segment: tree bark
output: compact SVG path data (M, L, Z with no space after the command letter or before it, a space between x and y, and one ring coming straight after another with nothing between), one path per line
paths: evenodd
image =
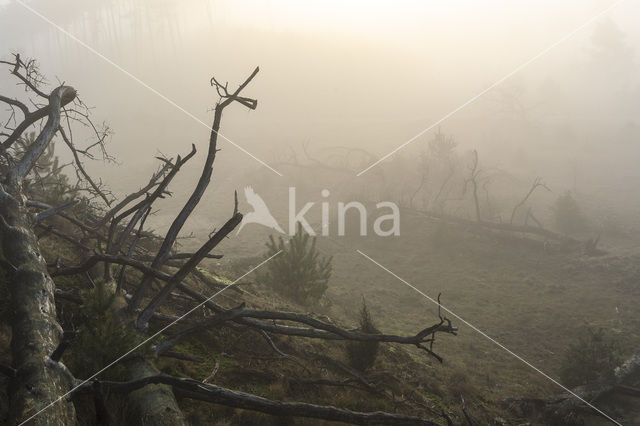
M213 123L211 129L207 157L200 177L191 195L172 223L151 265L152 268L157 269L167 261L176 239L184 224L200 201L208 186L213 172L213 167L218 149L217 143L223 112L233 101L237 101L251 109L255 109L258 101L238 96L241 91L247 86L259 71L257 67L252 73L236 90L233 94L228 94L226 86L219 86L215 79L212 79L221 97L221 101L215 106ZM152 282L152 278L145 274L129 305L131 311L136 310L140 305ZM136 326L142 330L147 325L142 317L136 322ZM146 316L149 311L143 310Z
M186 398L219 404L235 408L257 411L275 416L300 417L363 425L405 425L442 426L435 421L418 417L392 413L380 412L359 412L328 406L323 406L306 403L277 401L242 392L232 390L194 380L163 375L148 376L143 379L126 382L101 382L100 384L110 391L116 393L134 393L147 388L153 384L164 384L173 387L175 392ZM86 390L80 387L77 392Z
M23 180L52 139L60 123L60 108L73 100L77 92L70 86L59 86L49 94L48 119L34 142L26 149L21 158L4 174L0 188L0 236L5 265L10 276L9 288L13 310L11 319L12 333L11 347L13 368L17 371L10 383L10 399L9 424L17 424L25 421L46 407L48 411L47 416L37 416L30 421L33 425L75 425L75 411L71 401L57 399L72 388L73 378L64 365L50 358L62 338L62 328L57 322L54 296L55 286L46 269L46 263L39 250L37 238L33 231L35 221L26 208L26 198L23 193Z
M174 396L171 386L163 384L150 384L132 392L128 396L128 424L132 426L186 426L187 424ZM158 369L146 360L139 358L133 358L125 362L129 380L138 380L156 376L160 373Z
M51 362L50 357L62 338L62 328L57 322L54 298L55 286L47 271L45 262L39 250L37 239L33 231L33 221L24 204L19 183L8 183L5 187L6 191L0 202L0 226L2 250L5 260L9 265L11 302L13 309L11 322L12 328L11 350L13 359L12 365L16 370L16 376L11 379L9 424L16 424L24 421L71 389L73 379L59 363ZM31 425L75 425L75 412L72 402L68 400L63 400L56 403L49 408L46 415L34 417Z

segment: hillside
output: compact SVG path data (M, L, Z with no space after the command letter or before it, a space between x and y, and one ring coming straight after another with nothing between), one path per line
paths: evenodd
M604 328L621 340L625 356L633 353L640 317L633 309L638 297L639 257L607 255L594 258L584 256L579 249L554 248L545 252L542 242L518 236L478 232L424 219L421 215L405 212L403 227L412 231L393 239L359 237L318 239L321 251L333 255L334 271L324 305L312 308L316 314L347 327L357 324L357 308L364 297L379 328L386 333L408 334L437 320L437 306L356 252L357 248L433 298L441 292L443 305L555 379L558 375L565 350L586 325ZM369 391L347 387L304 383L305 377L341 381L350 376L339 368L331 372L304 352L311 351L345 361L344 344L292 338L274 339L277 348L296 359L282 357L261 335L224 329L210 331L179 346L176 350L198 361L160 359L161 370L177 376L206 378L217 365L216 384L281 400L308 400L358 410L390 410L430 416L445 408L455 418L462 419L460 398L464 396L469 412L485 424L497 417L512 425L526 421L502 403L509 397L541 398L562 393L560 388L467 326L452 318L460 328L458 336L439 337L433 349L445 359L441 364L416 349L385 343L372 373L382 385ZM307 313L308 308L278 297L273 291L248 276L241 285L242 295L232 290L218 296L218 302L230 308L243 300L251 307ZM263 238L258 235L254 244L237 250L244 256L234 256L234 240L226 242L225 259L207 262L209 271L231 279L261 260ZM214 417L244 424L254 417L257 424L268 420L261 416L184 401L186 411L192 414L194 423L207 424ZM58 289L77 292L88 285L85 278L73 283L57 281ZM50 260L59 255L60 241L48 238L43 243ZM182 301L174 299L175 308L164 313L179 314ZM205 294L213 289L201 288Z

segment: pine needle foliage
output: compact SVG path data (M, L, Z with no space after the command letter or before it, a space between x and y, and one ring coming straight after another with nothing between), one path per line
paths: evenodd
M118 318L116 306L117 296L111 287L103 282L97 281L95 287L83 294L83 303L79 312L82 321L78 335L73 344L71 360L75 371L81 376L89 375L109 364L136 345L138 340L135 332ZM119 379L122 371L116 366L106 374L113 379ZM139 350L144 352L144 347Z
M619 342L602 328L588 327L582 332L566 351L561 365L560 376L564 384L571 387L588 384L603 379L609 379L613 377L615 368L620 364L621 360Z
M77 188L73 187L68 177L63 171L64 165L60 164L59 158L55 153L55 144L51 142L38 159L32 171L31 177L33 181L30 189L37 192L40 200L52 205L58 205L74 199L78 195ZM20 153L24 152L35 142L36 136L35 132L30 132L18 139L16 148Z
M259 281L266 284L283 296L302 304L309 305L317 304L328 288L328 283L332 272L331 257L321 256L316 247L316 237L311 238L299 225L295 235L286 241L280 236L277 241L271 236L266 244L267 248L266 259L281 251L281 253L269 261L265 266L265 272L258 275Z
M379 341L353 341L347 343L346 348L347 359L350 366L360 371L365 371L371 368L374 364L378 354L379 348ZM362 304L359 314L359 331L366 334L379 334L379 330L375 326L374 322L369 311L364 298Z

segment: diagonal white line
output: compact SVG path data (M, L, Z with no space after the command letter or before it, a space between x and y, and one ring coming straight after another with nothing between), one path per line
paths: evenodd
M218 295L232 287L242 279L272 259L280 254L283 250L280 250L257 265L220 290L173 321L131 349L119 357L115 360L75 386L70 390L56 399L40 410L19 424L18 426L22 426L71 394L77 389L93 379L123 359L136 350L168 329Z
M355 250L360 254L367 259L400 281L417 292L424 297L433 303L440 306L444 310L475 331L526 365L588 406L615 424L621 426L623 425L574 392L563 385L535 366L505 346L488 335L484 332L449 309L441 305L435 300L381 264L360 250Z
M505 75L477 94L445 115L441 118L387 154L356 174L358 177L388 158L411 143L461 110L468 106L487 93L529 65L545 55L559 45L563 43L587 26L605 14L625 0L617 0L609 6L571 31L561 38L547 47L531 58L521 64L512 71Z
M91 52L129 77L186 115L207 128L211 131L214 131L209 125L181 106L163 94L104 55L71 33L66 30L38 11L21 0L13 0L17 3L55 28ZM283 176L283 174L252 154L244 148L234 142L218 131L217 134L232 145L258 162L280 176Z

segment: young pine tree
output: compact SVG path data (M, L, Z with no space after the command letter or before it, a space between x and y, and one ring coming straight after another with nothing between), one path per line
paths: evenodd
M302 228L299 224L295 235L286 242L283 238L279 237L277 242L271 235L266 245L267 249L266 257L274 256L278 251L282 252L267 263L263 274L258 274L259 281L263 282L271 287L280 294L302 304L316 304L327 289L332 270L331 262L333 258L321 256L316 247L316 237L310 238L309 234L302 232Z
M371 368L375 362L378 353L379 345L379 341L353 341L347 343L346 352L349 365L358 370L363 372ZM367 307L365 299L363 297L362 306L359 315L359 331L366 334L378 334L379 330L375 326L370 313Z

